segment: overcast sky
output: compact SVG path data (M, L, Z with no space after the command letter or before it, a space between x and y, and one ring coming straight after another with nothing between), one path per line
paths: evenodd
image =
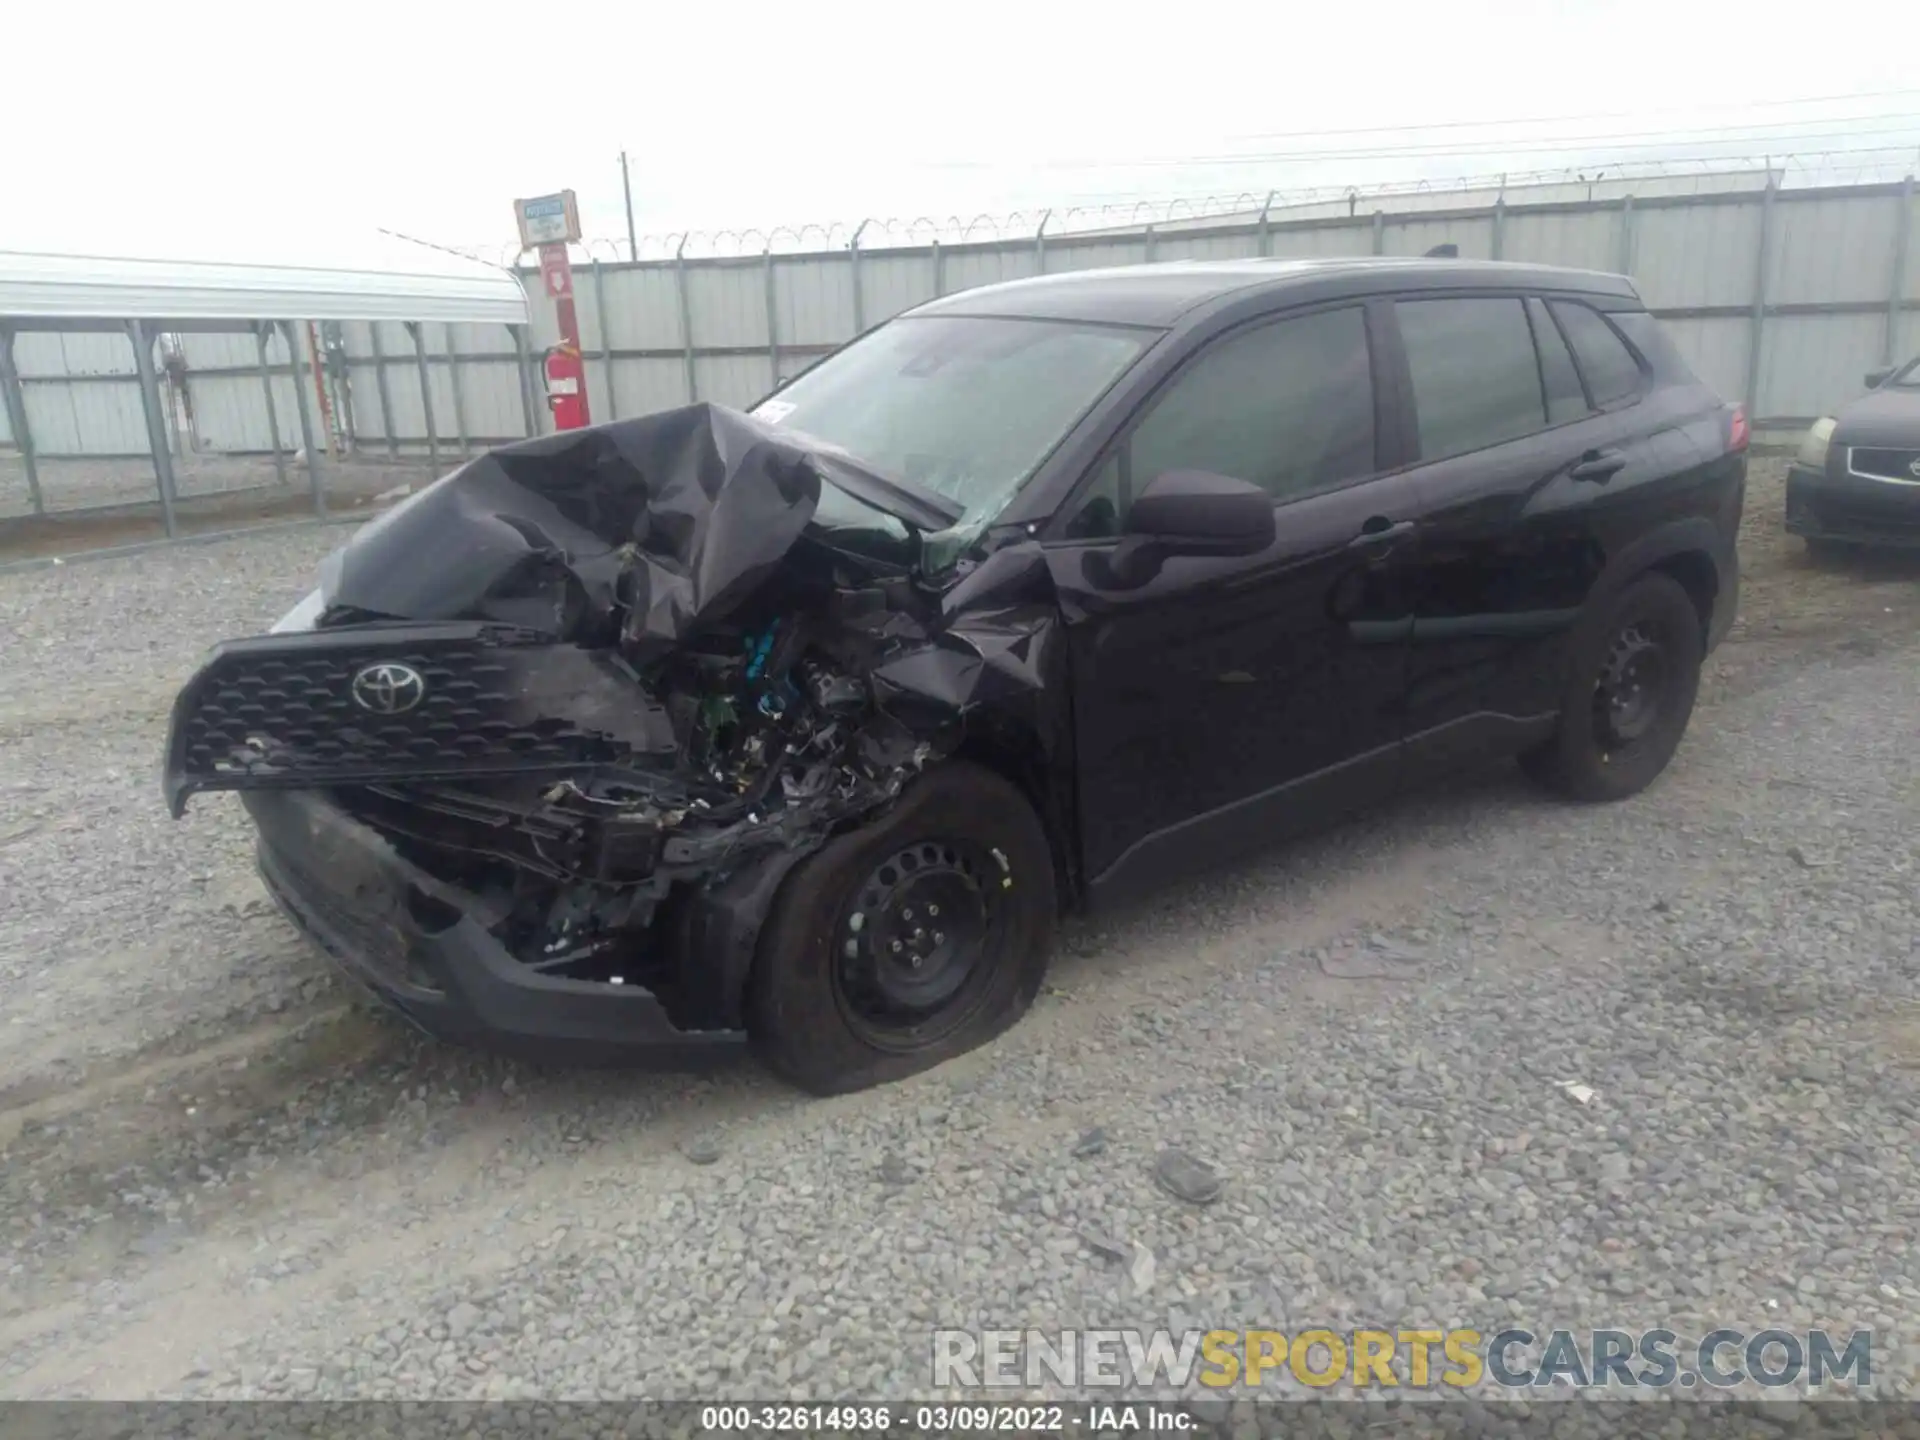
M177 2L161 5L14 4L5 19L7 137L0 149L0 248L125 255L355 263L375 225L462 247L512 245L512 198L570 186L579 193L590 236L624 237L617 154L631 154L638 229L643 233L1082 205L1128 199L1522 172L1610 159L1874 150L1854 161L1896 172L1920 157L1920 94L1912 4L1846 0L1791 8L1675 0L1526 5L1454 0L1378 0L1310 6L1257 3L1050 6L939 0L914 5L573 3L517 9L344 0L302 7Z

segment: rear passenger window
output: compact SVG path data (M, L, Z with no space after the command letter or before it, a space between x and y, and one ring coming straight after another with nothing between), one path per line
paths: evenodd
M1556 425L1585 416L1590 410L1567 343L1541 300L1529 298L1526 304L1540 358L1542 376L1545 386L1549 424Z
M1565 332L1595 405L1604 407L1635 396L1641 388L1642 376L1638 363L1619 336L1602 316L1588 306L1572 302L1553 301L1551 307Z
M1540 369L1522 300L1502 298L1398 301L1396 311L1411 373L1422 459L1432 461L1476 450L1541 430L1547 423Z

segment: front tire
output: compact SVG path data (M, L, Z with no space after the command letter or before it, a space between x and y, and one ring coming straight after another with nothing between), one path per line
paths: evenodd
M907 1077L981 1045L1011 1026L1030 1007L1043 978L1056 913L1054 869L1045 830L1021 792L1002 777L976 764L953 762L928 771L877 821L830 841L785 879L762 933L746 1000L749 1028L764 1059L786 1079L816 1094L843 1093Z
M1685 589L1668 575L1649 572L1630 583L1576 642L1569 684L1555 736L1521 760L1531 777L1563 796L1585 802L1616 801L1641 792L1666 769L1684 734L1696 699L1704 647L1704 622Z

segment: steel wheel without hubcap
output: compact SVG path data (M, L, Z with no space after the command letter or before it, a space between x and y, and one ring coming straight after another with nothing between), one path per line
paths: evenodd
M1682 739L1695 704L1709 614L1673 576L1653 571L1634 578L1606 603L1592 630L1577 636L1569 662L1569 687L1553 737L1520 756L1529 775L1567 797L1588 802L1621 800L1642 790L1667 767Z
M873 869L847 904L835 936L834 990L848 1024L872 1046L890 1050L919 1048L965 1020L987 967L981 963L998 939L999 897L1004 866L996 854L955 840L918 842L900 849Z
M1632 624L1617 633L1594 690L1595 737L1609 756L1640 741L1659 723L1668 685L1669 669L1665 647L1639 624Z

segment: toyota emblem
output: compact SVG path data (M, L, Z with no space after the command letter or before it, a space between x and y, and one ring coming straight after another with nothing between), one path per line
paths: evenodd
M381 662L365 666L354 675L351 682L352 699L364 710L381 715L400 715L417 707L426 696L425 678L411 666L394 662Z
M1917 478L1920 478L1920 457L1909 463L1908 468L1910 474Z

